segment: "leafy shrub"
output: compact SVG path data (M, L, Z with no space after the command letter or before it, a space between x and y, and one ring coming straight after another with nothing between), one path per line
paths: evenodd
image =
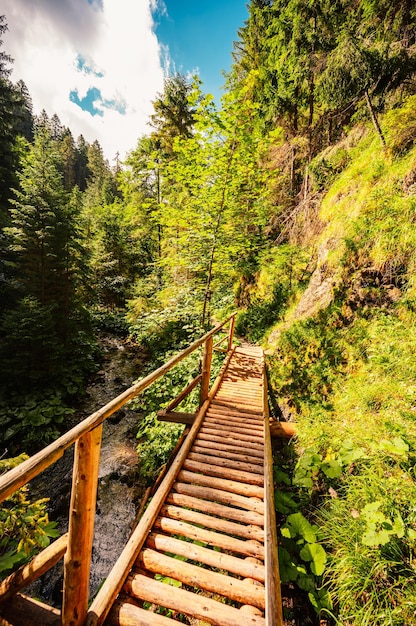
M49 545L50 539L59 536L55 522L50 522L46 510L47 498L34 501L29 500L29 487L25 485L0 504L0 576L3 577L10 573L13 569L29 560L35 553ZM24 453L17 457L0 461L0 474L12 469L28 458Z
M101 308L102 309L93 309L91 312L91 320L94 327L99 333L114 335L118 337L125 337L129 335L130 327L126 319L126 315L124 310L119 310L115 309L113 310Z
M139 442L137 449L140 457L140 473L150 485L155 478L162 465L166 462L184 429L184 425L159 422L157 418L157 412L165 407L198 375L200 366L200 356L198 352L194 352L154 383L139 396L131 402L132 408L141 412L143 416L141 420L137 435ZM197 410L199 402L199 387L197 386L185 399L177 410L193 413ZM223 359L216 353L214 353L211 371L211 381L218 373ZM166 354L163 361L167 361L171 354Z

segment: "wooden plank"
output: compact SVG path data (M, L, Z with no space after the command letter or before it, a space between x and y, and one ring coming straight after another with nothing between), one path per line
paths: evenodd
M132 599L125 595L121 595L112 608L106 621L106 626L173 626L176 622L162 615L140 607L133 603Z
M204 621L208 620L213 626L265 626L265 621L262 617L243 614L237 609L229 606L221 602L192 593L183 589L179 589L149 578L141 573L137 573L128 577L125 588L128 593L138 598L164 606Z
M180 493L171 492L168 496L166 502L171 504L196 510L223 518L240 522L245 525L256 525L262 528L264 523L264 517L256 512L244 510L205 500Z
M22 594L16 594L6 603L1 608L0 624L6 626L61 626L61 616L60 611L46 604Z
M223 401L216 398L212 403L212 410L224 412L226 414L231 412L236 415L240 416L244 416L248 418L262 422L263 418L262 414L260 410L245 410L238 407L232 403L228 403Z
M225 458L221 457L214 449L211 455L198 453L191 451L188 455L188 460L193 460L202 463L212 463L213 465L236 470L241 470L257 474L263 477L263 468L258 464L251 463L229 459L225 453ZM191 449L194 450L195 446Z
M233 355L232 351L227 357L206 401L200 409L187 437L180 449L163 481L115 564L89 609L85 626L97 626L103 623L108 612L121 589L127 575L138 555L165 499L171 489L183 462L192 446L209 405L218 388Z
M220 388L218 392L218 397L229 396L234 396L246 398L250 402L254 403L261 402L262 395L262 391L261 387L251 387L246 383L233 383L223 383Z
M167 504L161 508L160 515L181 521L186 521L203 526L208 529L213 530L232 535L241 537L245 539L251 539L264 542L264 533L263 529L256 525L252 525L240 524L226 520L224 520L201 513Z
M265 608L265 597L264 588L256 585L251 585L235 578L197 566L185 561L178 560L148 548L144 548L139 555L137 562L138 566L150 572L164 576L170 577L187 585L203 589L212 593L217 593L233 601L254 606L261 609Z
M235 326L235 314L234 314L231 319L230 322L230 326L228 336L228 345L227 347L229 352L231 350L233 342Z
M251 385L247 382L232 382L228 382L224 381L219 390L219 396L224 395L225 396L229 394L232 395L236 394L239 396L249 399L255 399L261 403L262 393L261 385Z
M227 407L217 404L211 404L209 414L215 417L222 417L228 419L241 420L241 423L245 422L246 424L256 426L262 426L263 422L263 416L259 413L247 413L236 408L231 407Z
M196 413L172 412L174 411L168 412L164 410L157 413L157 417L158 421L164 422L185 424L188 425L192 425L195 419Z
M252 473L248 471L239 469L226 468L222 466L215 465L214 463L207 463L206 459L202 462L191 459L188 456L183 465L184 469L193 472L198 472L202 473L206 476L211 476L221 478L234 480L248 484L258 485L263 487L263 476L258 474Z
M266 371L263 362L264 395L263 403L265 434L265 459L264 463L265 483L265 555L266 577L266 622L267 626L284 626L280 578L278 560L277 533L274 500L273 463L271 440L269 426L269 413L267 383Z
M243 541L220 533L196 527L189 523L179 521L164 517L160 517L155 522L154 527L172 534L179 535L233 552L248 556L253 556L260 559L264 559L264 549L263 545L254 540Z
M203 455L209 455L226 459L234 460L240 462L258 466L262 469L259 470L263 473L263 461L262 457L258 457L252 456L245 452L244 453L240 452L238 453L230 452L228 446L226 450L220 449L217 445L214 450L208 442L201 441L193 446L192 451L193 452Z
M223 491L228 491L234 494L242 495L248 497L253 497L263 499L264 495L264 488L259 486L225 479L206 476L186 470L181 470L178 475L178 480L187 483L219 489Z
M159 551L166 552L180 556L185 557L189 560L199 562L214 568L230 572L243 577L252 579L264 583L265 581L265 569L263 564L255 563L251 562L252 556L245 559L235 557L225 553L203 547L195 544L157 533L151 533L148 538L146 545L151 548Z
M0 502L9 497L12 493L35 477L61 457L66 449L76 442L79 437L95 428L111 415L123 406L131 399L136 396L202 345L231 320L231 315L229 318L195 341L160 367L154 371L85 419L76 426L39 452L0 477Z
M202 379L202 374L198 374L178 395L175 399L171 401L167 407L165 408L165 412L168 413L172 412L192 391L199 383Z
M274 420L270 422L270 433L272 437L276 437L291 438L297 434L296 425L292 422L286 422Z
M102 424L92 431L85 434L76 442L69 519L68 545L64 561L64 579L62 611L62 617L63 623L73 626L83 626L87 614L89 595L89 584L96 502L102 430Z
M263 445L264 440L263 436L256 435L254 432L250 434L246 432L242 432L237 428L222 427L218 425L217 427L212 427L209 425L203 425L201 429L200 428L200 433L211 434L215 436L228 437L235 439L241 442L257 443L258 444Z
M210 424L224 426L234 427L248 432L259 433L263 438L263 432L262 423L258 422L245 421L245 420L240 418L236 418L232 416L217 416L210 410L207 414L204 423L206 425Z
M237 494L217 489L179 482L175 482L173 489L179 493L209 500L215 502L224 503L258 513L262 516L264 513L264 505L263 501L256 498L245 497Z
M213 339L211 335L206 341L204 345L204 349L202 361L202 375L200 391L200 407L205 402L208 397L210 378L212 360L213 348Z
M23 588L37 579L56 564L64 555L67 548L68 534L66 533L60 537L37 555L32 558L30 562L24 565L4 579L0 583L0 602L3 603Z
M219 436L203 433L198 433L198 440L203 440L222 444L231 446L239 449L244 451L247 448L240 444L240 440L236 437L232 437L231 434ZM264 455L264 447L263 443L252 443L249 447L250 453L255 456L257 455L261 457Z

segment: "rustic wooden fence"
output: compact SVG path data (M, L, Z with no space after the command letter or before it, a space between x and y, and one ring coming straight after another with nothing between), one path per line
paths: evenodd
M0 503L58 460L70 446L75 445L72 488L69 515L69 531L37 555L28 563L0 583L0 607L28 585L47 571L64 557L64 579L62 608L60 622L66 626L82 626L87 616L89 597L89 583L101 441L103 423L106 419L174 367L186 357L202 346L203 350L201 372L194 380L167 409L167 416L200 382L200 406L208 400L213 349L228 353L231 349L233 340L235 313L173 358L88 417L48 446L12 470L0 477ZM214 345L213 337L228 327L228 333ZM51 614L56 617L57 612L51 609ZM219 347L226 342L226 347Z

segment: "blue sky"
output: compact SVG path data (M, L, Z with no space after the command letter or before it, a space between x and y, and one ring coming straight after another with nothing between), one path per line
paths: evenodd
M198 68L200 77L204 84L203 91L214 94L218 103L225 80L222 74L222 70L229 71L232 60L233 41L237 40L237 32L243 25L248 16L246 0L165 0L167 15L161 15L160 11L155 14L156 34L160 42L169 46L169 53L177 71L185 74Z
M139 137L150 132L148 121L153 109L152 103L163 90L163 81L167 71L188 74L198 73L203 83L203 91L214 95L218 105L224 81L222 71L231 69L233 43L237 38L237 32L247 18L246 0L1 0L1 14L5 15L9 30L4 36L3 50L14 58L11 79L15 82L21 79L25 82L32 98L34 113L39 114L44 108L50 117L56 113L64 125L70 128L75 139L81 134L90 144L97 138L111 164L118 152L121 159L136 146Z

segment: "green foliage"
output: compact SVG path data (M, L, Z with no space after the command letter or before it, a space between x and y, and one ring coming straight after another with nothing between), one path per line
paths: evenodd
M288 515L286 521L281 527L282 545L279 549L279 564L282 583L293 582L306 592L318 615L324 610L330 610L332 606L331 599L327 590L321 587L321 578L324 572L327 560L327 555L321 544L317 542L317 533L318 527L311 525L307 519L299 512Z
M343 370L345 362L343 345L339 342L339 334L340 314L336 307L331 307L327 310L319 312L316 318L297 321L289 328L281 333L278 347L270 361L272 372L271 379L279 395L289 398L298 410L303 402L320 404L325 403L329 400L333 385L338 374Z
M57 438L66 419L73 414L74 409L66 405L62 395L51 389L49 393L35 394L9 398L7 403L0 403L0 428L2 433L1 440L4 445L17 449L22 448L30 450L39 449Z
M24 563L40 550L48 546L51 538L59 537L55 522L50 522L46 510L47 499L31 501L29 497L29 489L27 485L17 491L0 505L0 577L4 577L18 566ZM0 460L0 474L12 469L28 458L26 454L10 459Z
M275 248L267 249L258 255L257 280L250 283L244 274L240 281L236 296L241 304L248 303L245 309L239 311L236 320L236 333L254 342L259 341L268 329L281 320L291 302L296 291L304 284L308 275L306 269L307 258L304 251L288 244Z
M187 357L145 391L140 397L131 402L131 406L142 414L137 437L139 441L138 450L140 461L140 473L150 485L154 481L161 467L168 459L176 443L184 429L183 425L160 422L157 419L157 412L165 407L198 375L200 366L200 355L197 351ZM199 387L197 386L182 402L176 410L193 413L197 410L199 402ZM217 375L223 359L214 352L211 373L211 381ZM165 353L161 359L163 362L167 361L171 354Z

